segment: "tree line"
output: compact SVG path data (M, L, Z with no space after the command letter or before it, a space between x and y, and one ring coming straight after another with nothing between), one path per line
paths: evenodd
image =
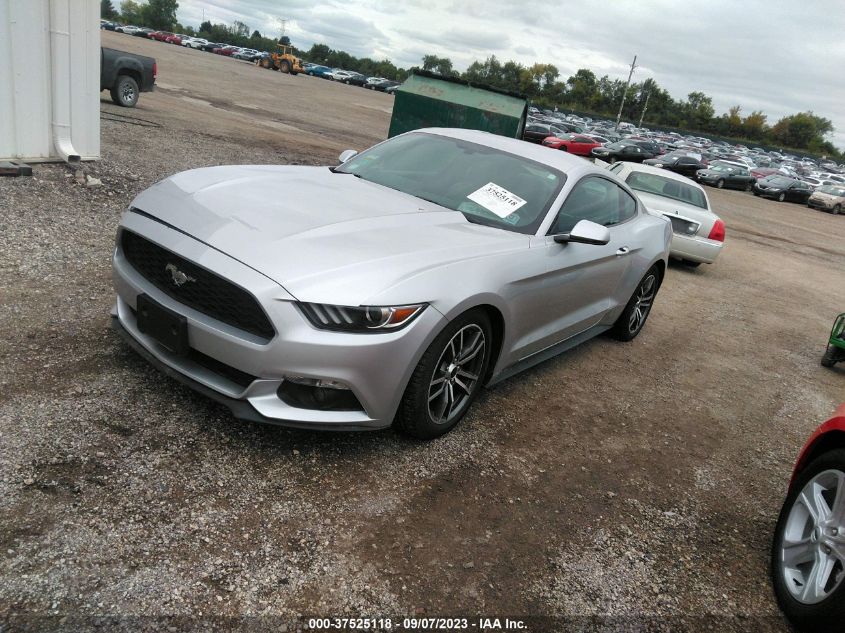
M644 125L667 127L730 138L744 142L784 147L842 160L843 156L826 138L834 129L831 121L810 111L785 116L770 126L766 113L757 110L744 114L740 105L733 106L725 113L717 116L711 98L702 92L690 92L685 99L676 100L652 78L629 85L622 115L628 121L638 122L645 109ZM462 73L456 71L449 57L427 55L422 58L422 69L440 74L523 94L540 107L577 111L598 117L615 118L625 87L624 80L596 76L590 69L580 69L565 80L553 64L539 63L527 66L513 60L502 62L493 54L483 61L475 61ZM179 24L176 19L177 0L123 0L119 13L111 0L101 0L101 13L103 17L141 26L199 36L211 40L264 51L274 51L278 42L238 21L230 25L204 21L197 29ZM297 55L310 62L400 81L420 67L400 68L387 59L358 58L346 52L315 43L308 50L294 49Z

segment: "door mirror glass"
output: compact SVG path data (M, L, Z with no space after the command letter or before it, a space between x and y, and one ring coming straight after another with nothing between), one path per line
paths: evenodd
M358 154L358 151L353 149L346 149L338 156L339 164L343 164Z

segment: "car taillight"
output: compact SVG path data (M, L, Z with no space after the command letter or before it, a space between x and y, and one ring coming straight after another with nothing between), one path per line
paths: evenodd
M155 61L153 64L153 73L154 81L157 77L157 64Z
M725 224L721 219L717 219L712 228L709 235L708 234L708 239L723 242L725 238Z

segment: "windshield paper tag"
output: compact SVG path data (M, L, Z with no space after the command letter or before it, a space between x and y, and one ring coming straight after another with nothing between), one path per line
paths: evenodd
M527 201L490 181L489 183L468 195L467 198L487 209L503 219L513 213L521 207L526 204Z

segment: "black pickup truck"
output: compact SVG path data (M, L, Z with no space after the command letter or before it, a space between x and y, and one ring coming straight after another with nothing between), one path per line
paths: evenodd
M154 58L134 54L122 51L101 47L101 91L108 89L114 104L125 107L134 107L138 100L140 92L153 91L157 72L157 66Z

